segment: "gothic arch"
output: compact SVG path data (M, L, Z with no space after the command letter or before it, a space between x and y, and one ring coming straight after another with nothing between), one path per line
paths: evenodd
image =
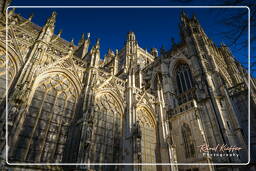
M38 78L34 84L33 91L31 92L28 109L24 120L19 138L14 151L14 156L19 160L26 160L32 162L62 162L63 153L65 146L69 127L71 124L74 117L75 108L78 96L78 91L75 86L71 79L67 75L62 72L52 72L48 74L44 73L43 76Z
M116 95L111 91L105 91L103 90L99 92L96 92L94 104L94 128L92 140L93 144L91 148L92 154L95 154L90 156L90 161L94 163L116 163L120 162L121 152L122 127L123 119L123 110L120 101ZM105 166L96 166L96 169L104 169Z
M154 119L152 111L145 105L141 105L136 108L136 119L139 123L141 131L141 162L144 163L156 163L157 153L156 154L157 142L157 133L156 120ZM156 168L156 166L142 166L142 170L155 170Z
M53 67L55 68L51 68L42 73L38 75L35 81L34 85L37 85L40 81L45 79L47 77L51 75L54 75L60 73L58 74L62 74L66 76L75 88L76 94L79 94L80 90L81 92L82 85L81 81L78 79L77 78L73 73L66 69L58 67Z
M124 109L123 102L123 98L118 95L115 91L111 90L100 90L96 92L96 97L101 96L99 95L107 94L111 95L116 101L117 102L119 107L120 107L122 115L124 115Z
M156 128L157 122L155 117L152 111L148 106L144 104L140 104L137 108L136 110L142 109L143 111L144 109L147 115L148 120L149 118L151 125L152 123L153 128Z
M190 68L192 68L191 65L191 61L189 60L185 57L180 57L178 58L177 58L173 60L172 59L169 66L170 70L169 68L171 78L175 78L175 72L178 65L183 64L188 64Z

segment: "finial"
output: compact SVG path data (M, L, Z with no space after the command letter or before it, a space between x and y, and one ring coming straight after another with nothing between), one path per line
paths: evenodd
M15 8L13 8L9 11L8 15L11 16L14 14L15 10Z
M100 39L98 37L96 41L95 49L99 49L100 47Z
M31 21L32 21L32 20L34 16L33 12L29 17L28 20Z
M100 43L100 38L97 38L96 43L98 46Z
M198 20L196 16L194 15L196 14L193 14L192 19L197 22L198 22Z
M73 37L70 43L71 46L74 46L74 39Z
M54 25L56 21L56 18L57 14L54 10L49 18L48 17L47 24L50 25Z
M60 29L57 35L57 37L60 37L62 33L62 29L61 31Z
M151 48L150 53L152 55L156 57L158 56L158 50L155 48Z
M135 33L133 31L129 31L128 34L128 40L135 40L136 38L135 37Z
M221 42L220 45L224 47L227 45L223 42Z
M53 11L51 17L56 17L57 16L57 12L55 11Z
M78 45L81 46L84 42L85 41L84 37L84 33L82 33L81 38L79 41Z
M186 17L187 17L186 13L185 13L184 9L182 9L181 14L181 16Z
M70 42L68 54L67 56L70 57L72 57L73 52L74 48L74 39L72 38L71 42Z
M84 40L84 36L85 37L84 33L82 33L81 40Z

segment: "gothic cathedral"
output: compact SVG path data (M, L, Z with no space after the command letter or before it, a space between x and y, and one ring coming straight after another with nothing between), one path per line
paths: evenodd
M155 47L148 51L141 48L134 32L128 32L123 49L109 50L105 57L100 57L100 40L92 41L90 34L86 36L82 35L78 45L74 45L73 41L69 42L61 38L61 32L55 36L54 31L57 13L53 12L42 27L31 22L32 16L26 19L11 9L8 16L8 30L5 26L6 19L3 13L0 22L0 84L1 136L0 146L2 155L1 159L18 165L4 166L17 170L27 169L68 170L130 171L206 171L228 170L232 167L220 165L216 166L206 164L237 163L248 163L248 136L248 97L251 101L250 106L255 110L255 81L248 81L248 73L239 62L235 59L227 46L223 44L217 46L208 38L196 17L189 17L182 11L180 18L181 43L173 43L172 49L158 51ZM71 163L69 166L54 165L48 166L19 166L19 163ZM238 148L230 151L207 150L207 148L222 146ZM180 163L200 163L205 165L175 165ZM118 163L137 163L137 165L118 165ZM8 140L4 140L6 128L8 129ZM73 163L86 164L92 164L88 166L77 165ZM110 165L100 165L100 163L113 163ZM247 93L250 84L251 94ZM159 163L162 165L154 165L149 163ZM6 113L8 117L5 123Z

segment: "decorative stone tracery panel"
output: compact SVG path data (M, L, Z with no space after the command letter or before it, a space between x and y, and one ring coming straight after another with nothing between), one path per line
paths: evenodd
M119 103L114 96L109 93L105 93L101 94L98 94L96 97L94 113L94 135L92 141L93 146L92 147L92 154L95 154L91 158L91 162L96 163L119 163L121 155L121 149L122 125L122 111L121 107ZM114 169L114 166L95 166L95 170L107 169L111 167L110 169Z
M142 134L141 144L142 158L142 163L156 163L156 130L154 121L150 114L148 110L147 110L143 107L138 107L136 111L137 121L138 119L141 128ZM144 165L146 166L142 166L142 170L145 171L154 171L156 170L156 166L154 165Z
M63 74L57 73L58 74L50 75L40 82L36 87L34 94L24 121L17 145L16 144L15 155L16 160L23 160L31 162L61 162L66 141L68 129L71 123L74 113L75 105L77 96L75 92L74 87L69 79Z

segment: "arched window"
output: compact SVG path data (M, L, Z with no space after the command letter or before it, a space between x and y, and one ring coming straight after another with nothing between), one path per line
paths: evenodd
M194 157L195 153L194 142L193 144L192 134L188 124L184 123L183 124L181 128L181 130L183 141L185 152L185 157L188 158Z
M156 132L155 128L156 129L152 120L151 118L150 120L150 116L149 112L142 107L140 107L136 110L137 120L139 123L141 130L142 135L141 140L141 149L142 159L142 163L156 163ZM142 166L142 171L152 171L156 170L156 166L150 165L146 166Z
M62 162L63 153L67 138L68 129L71 123L73 117L76 100L75 90L73 86L68 78L61 74L56 74L48 77L39 83L34 93L28 112L26 115L18 141L15 147L14 153L15 159L19 161L38 162L47 162L51 163Z
M91 155L89 160L93 163L119 163L121 158L121 148L122 120L121 115L122 117L122 112L120 107L116 99L111 95L107 93L96 96L94 114L94 129L92 139L92 145L90 153ZM115 166L102 166L98 165L93 167L97 170L114 170Z
M178 91L180 94L189 90L192 88L193 88L193 82L191 72L189 66L186 64L181 64L177 67L176 74L176 79L178 90Z

